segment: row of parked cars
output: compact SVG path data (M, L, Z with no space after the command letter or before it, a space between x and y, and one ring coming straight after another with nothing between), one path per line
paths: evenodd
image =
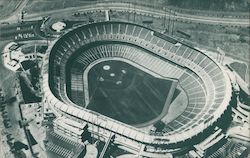
M10 117L9 119L8 112L6 110L6 106L8 103L12 103L12 102L16 101L16 97L15 96L10 98L9 98L7 101L3 95L3 93L1 89L0 92L1 90L0 97L0 109L1 115L3 119L3 123L5 128L11 128L12 126L11 122L10 121Z
M6 102L3 91L0 87L0 111L3 119L3 123L5 128L11 128L12 126L10 122L10 120L8 116L8 112L6 110Z
M8 116L8 112L6 110L6 103L3 90L0 87L0 109L1 115L3 119L3 124L5 128L11 128L12 126L10 122L10 120ZM15 149L14 148L14 139L12 135L10 133L6 132L6 136L8 145L9 145L11 153L12 151L13 153Z
M3 110L1 114L2 114L4 127L7 128L11 128L12 126L10 122L10 119L9 119L7 111L5 109L5 105L7 104L3 104L3 108L1 107Z
M8 99L5 99L4 93L2 89L0 87L0 112L3 119L3 124L6 129L11 128L12 126L8 113L6 109L7 104L16 101L16 97L12 97ZM4 131L4 133L6 137L7 141L6 141L9 146L10 150L10 152L14 154L16 158L17 157L23 158L21 150L19 149L20 147L25 146L26 151L28 148L28 146L24 144L24 145L20 142L15 140L15 139L12 134L7 131Z

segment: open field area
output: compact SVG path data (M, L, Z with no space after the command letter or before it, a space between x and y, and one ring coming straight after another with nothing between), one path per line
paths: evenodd
M246 12L247 12L250 4L250 2L246 0L207 0L168 0L166 3L169 5L174 6L179 8L199 10L218 11L236 11L241 12L239 11Z
M218 25L219 26L212 25L198 24L189 24L178 22L177 23L176 21L174 30L175 30L173 34L178 37L183 38L176 30L180 30L190 35L190 38L183 37L185 38L183 39L189 40L193 42L194 46L197 45L197 46L202 45L200 47L208 49L208 50L211 49L216 52L217 47L221 48L226 54L228 56L245 61L245 62L249 62L249 44L250 40L248 28L232 27L226 27Z
M215 16L221 14L219 13L224 13L225 17L227 15L237 15L232 12L242 12L243 14L248 11L248 8L250 4L250 2L246 0L239 0L241 1L233 0L222 0L219 2L216 0L181 0L167 0L169 1L161 0L143 0L145 1L137 0L117 0L114 2L133 3L134 3L146 6L150 6L155 8L159 8L163 6L186 13L193 14L198 14L211 15ZM43 11L47 10L60 9L71 7L75 7L88 4L93 4L99 2L112 2L112 0L100 0L96 1L84 0L73 0L75 1L69 0L30 0L26 8L25 8L29 13Z
M169 106L169 103L165 103L167 99L171 99L173 97L168 98L168 95L173 95L173 91L171 91L171 87L174 81L170 80L156 78L126 63L119 61L108 61L97 64L93 67L88 74L89 78L89 83L90 103L87 108L91 110L96 111L102 114L125 123L132 125L136 125L144 123L154 119L158 117L162 112L167 114L168 108L164 108L164 106Z
M234 69L235 72L239 74L242 79L246 81L247 77L248 74L249 76L249 68L247 64L243 63L233 62L235 63L231 63L230 66L233 70Z
M18 6L22 0L1 0L0 3L0 18L6 17L7 16L11 14Z
M74 0L75 1L69 0L30 0L25 9L28 13L41 12L57 9L62 9L72 7L76 7L84 5L91 3L90 1Z

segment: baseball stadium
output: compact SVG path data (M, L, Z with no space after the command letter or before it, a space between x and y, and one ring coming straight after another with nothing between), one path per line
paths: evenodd
M191 142L200 134L216 124L223 116L230 104L232 93L232 88L230 80L222 66L215 60L204 53L174 38L140 25L125 22L105 21L78 26L70 29L51 43L44 58L43 73L43 81L44 101L57 117L55 124L62 130L69 133L76 141L80 141L82 133L87 129L93 137L106 141L114 137L114 143L120 147L132 153L138 153L150 157L160 157L179 152L187 147L186 143ZM60 123L60 119L69 120L72 123Z

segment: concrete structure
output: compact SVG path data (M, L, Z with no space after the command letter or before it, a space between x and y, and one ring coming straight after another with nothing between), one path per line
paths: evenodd
M145 148L139 154L151 157L171 157L172 152L180 150L183 143L189 141L196 136L211 126L222 117L224 112L229 106L232 94L232 87L229 78L221 65L203 53L170 37L166 36L142 26L130 23L114 22L108 22L94 23L74 28L70 30L51 44L44 58L43 79L44 103L48 105L57 116L58 118L63 117L84 124L88 124L88 129L93 135L93 136L102 140L107 140L111 134L116 135L114 143L131 152L136 154L141 150L141 146L145 144ZM81 64L83 68L95 61L104 58L117 57L126 59L136 63L141 63L145 67L169 77L178 79L180 84L186 92L189 100L189 104L185 111L174 120L167 124L167 128L163 131L162 135L151 135L146 132L86 109L74 103L67 93L67 86L66 73L73 74L75 81L71 80L71 91L77 96L84 93L83 88L84 82L80 80L76 80L77 75L83 75L74 66L70 72L66 71L67 67L67 62L74 53L81 48L83 59L76 59L77 63ZM106 41L106 45L100 45L87 49L82 49L83 48L102 41ZM152 55L143 55L143 50L149 51ZM171 146L176 146L176 148L171 148ZM114 43L120 43L115 46ZM80 105L85 102L79 102ZM130 45L134 46L132 49Z

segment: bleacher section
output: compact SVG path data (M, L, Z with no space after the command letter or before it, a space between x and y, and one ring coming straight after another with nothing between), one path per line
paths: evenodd
M45 93L47 93L47 99L58 110L64 113L70 108L78 109L78 115L73 116L83 119L79 115L84 115L84 120L90 122L98 115L83 108L75 105L84 106L83 95L84 97L82 75L85 68L95 61L111 57L122 58L133 62L165 76L178 79L180 84L188 96L188 106L184 113L168 124L164 131L164 136L151 136L137 129L110 119L104 116L98 121L106 120L110 121L115 126L114 133L125 134L118 128L128 128L138 134L134 135L132 140L160 144L179 143L196 135L215 122L223 113L229 104L231 96L231 87L230 82L221 67L206 55L193 48L181 43L173 43L172 37L164 38L155 33L153 30L134 24L118 22L100 22L79 27L70 31L56 41L54 45L50 48L49 67L45 67L44 73L49 69L49 79L44 80ZM100 126L106 129L107 123L102 122ZM51 93L61 101L55 101L55 97L50 97ZM47 89L49 83L50 90ZM73 115L70 111L69 115ZM140 135L140 138L135 135ZM70 60L75 62L68 62Z
M48 143L47 144L47 148L46 146L47 150L48 150L54 153L55 153L61 157L66 158L72 157L73 156L73 152L70 150L64 148L60 146L50 142Z
M84 148L85 147L78 143L70 139L56 133L50 130L50 131L47 132L47 139L49 140L47 144L46 142L46 149L60 156L61 157L66 157L64 158L73 157L74 155L78 155Z
M232 158L240 158L247 157L247 147L246 147L242 144L233 142L232 140L228 140L226 143L212 154L207 157L210 158L219 158L223 157Z

